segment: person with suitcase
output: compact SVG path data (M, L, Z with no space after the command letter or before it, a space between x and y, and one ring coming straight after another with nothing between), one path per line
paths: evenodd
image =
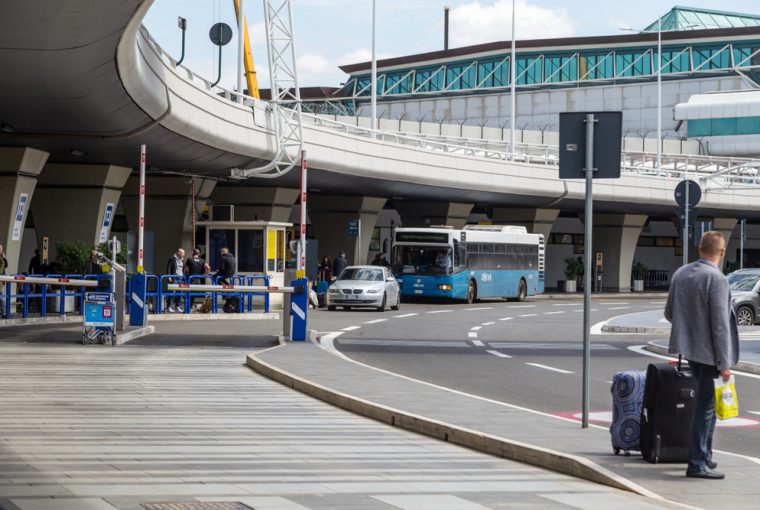
M687 477L707 479L724 479L724 474L716 470L717 463L712 460L712 439L716 423L714 385L713 380L719 376L725 381L729 379L732 367L739 361L739 344L737 322L731 303L731 295L728 281L719 268L726 246L724 236L719 231L708 231L701 237L699 248L700 259L677 270L673 276L665 308L665 317L672 325L668 351L681 355L689 361L695 384L693 417L688 439L688 458Z

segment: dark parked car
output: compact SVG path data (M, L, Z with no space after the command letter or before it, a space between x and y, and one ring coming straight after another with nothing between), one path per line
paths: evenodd
M745 326L754 325L758 320L758 313L760 310L760 269L744 269L732 273L728 276L733 300L732 304L737 316L737 321L740 326Z

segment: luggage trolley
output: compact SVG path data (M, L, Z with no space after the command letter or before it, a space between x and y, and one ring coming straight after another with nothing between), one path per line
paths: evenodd
M101 343L105 344L110 342L114 347L116 344L116 337L114 333L114 324L115 302L114 294L110 292L87 292L85 296L83 323L82 344L88 344Z

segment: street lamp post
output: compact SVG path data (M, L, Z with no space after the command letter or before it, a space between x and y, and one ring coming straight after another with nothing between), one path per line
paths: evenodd
M374 138L377 127L377 71L376 48L376 0L373 0L372 5L372 53L371 76L371 127L372 135Z
M510 85L511 107L510 145L510 159L514 162L515 154L515 128L516 106L516 96L515 98L516 88L515 78L516 76L516 48L515 25L515 0L512 0L512 19L511 42L510 73Z

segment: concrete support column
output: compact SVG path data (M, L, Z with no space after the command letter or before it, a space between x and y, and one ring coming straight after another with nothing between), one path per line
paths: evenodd
M428 202L406 201L399 201L394 204L401 218L403 227L425 227L435 225L447 225L457 228L462 228L475 204L448 202Z
M39 246L43 237L48 236L50 245L50 258L54 259L56 255L55 248L56 243L75 241L81 241L89 245L96 245L108 239L121 192L131 172L130 168L111 165L49 164L44 167L39 179L35 199L32 203L32 212Z
M193 179L196 196L196 212L201 211L212 193L217 181L209 179L162 176L150 176L146 178L145 231L154 233L153 260L145 260L146 271L161 274L165 271L165 263L174 252L181 246L187 253L191 253L193 232L192 223L193 214L192 201ZM122 199L122 203L130 230L136 231L138 227L139 207L139 176L131 176L127 182Z
M617 292L630 292L632 266L635 252L641 230L647 219L647 215L627 214L599 214L594 216L593 235L593 254L601 252L604 258L603 289Z
M561 211L557 209L506 208L494 207L491 219L494 224L498 224L522 226L526 227L529 233L536 233L544 235L545 240L547 240L555 221Z
M712 224L712 229L720 232L723 234L727 249L736 226L738 223L738 219L732 218L714 218ZM725 256L721 263L722 268L725 261ZM698 256L698 251L695 247L694 252Z
M240 186L220 184L213 191L211 198L214 204L223 205L234 204L234 217L236 221L263 221L286 222L290 220L292 208L299 195L299 190L293 188Z
M319 195L310 196L308 207L308 213L311 223L311 233L319 242L319 257L326 253L332 260L340 250L345 251L350 264L368 264L368 254L371 237L377 221L378 214L383 208L388 199L376 197L366 197L358 196L354 197ZM348 235L348 220L361 219L361 243L357 250L357 238Z
M24 228L37 182L37 178L46 162L49 154L32 148L18 147L0 147L0 242L3 246L8 265L6 269L6 274L14 274L19 272L19 268L26 268L27 261L18 262L23 239ZM19 210L21 214L18 219Z

